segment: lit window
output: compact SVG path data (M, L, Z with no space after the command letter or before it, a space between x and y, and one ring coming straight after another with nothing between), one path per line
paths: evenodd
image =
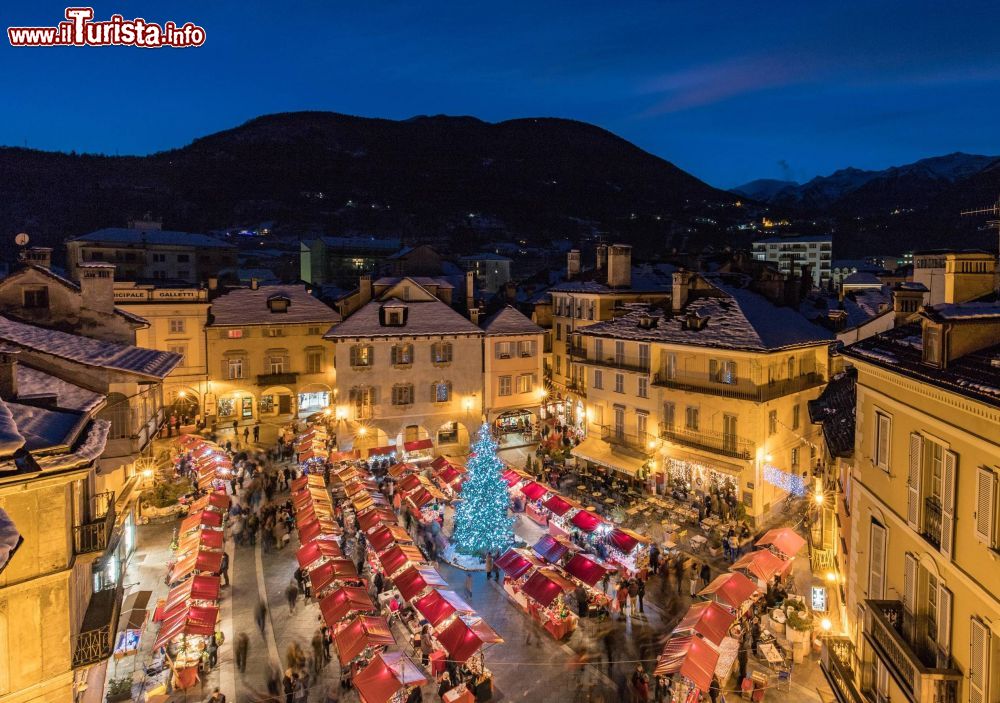
M243 337L243 329L231 329L227 331L227 337L231 339L238 339Z
M173 334L179 334L185 332L185 320L182 318L174 318L169 320L169 332Z
M498 396L510 396L512 393L512 376L507 375L499 377L499 381Z

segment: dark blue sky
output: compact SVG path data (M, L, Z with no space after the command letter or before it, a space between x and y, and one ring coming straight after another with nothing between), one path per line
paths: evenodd
M269 112L314 109L396 119L421 114L470 114L492 121L528 116L558 116L589 121L613 131L715 185L728 187L756 177L807 179L845 166L878 168L953 151L1000 154L1000 44L996 33L1000 12L997 2L702 2L434 2L251 1L179 0L168 2L94 0L98 20L116 12L153 21L193 21L207 29L207 44L196 49L82 48L0 48L0 143L47 149L139 154L184 145L194 138ZM66 3L35 0L3 4L3 26L55 25Z

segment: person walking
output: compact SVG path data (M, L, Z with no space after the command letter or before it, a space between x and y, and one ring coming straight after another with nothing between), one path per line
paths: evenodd
M619 582L616 598L620 615L619 614L619 619L624 619L628 616L626 615L628 599L628 587L626 582L623 580Z
M685 570L684 559L679 553L674 560L674 568L677 585L677 593L679 596L682 592L682 584L684 580Z
M700 577L703 587L708 585L711 579L711 569L708 563L704 562L700 570Z
M244 445L247 445L249 442L250 430L248 426L245 426L243 431Z
M645 580L639 579L637 587L637 595L639 611L640 613L644 614L644 598L646 590Z
M326 659L324 651L323 634L321 629L317 629L312 637L311 644L313 655L313 660L314 672L318 675L325 665Z
M294 613L296 604L298 598L299 590L294 580L291 580L285 590L286 599L288 603L290 614Z
M226 696L222 693L218 687L215 687L212 694L207 701L207 703L226 703Z
M640 662L637 666L631 678L631 686L635 703L648 703L649 697L649 678Z
M207 646L208 660L208 665L209 669L214 669L218 661L218 646L214 637L209 639Z
M249 636L244 632L240 632L237 636L235 646L235 656L237 668L241 673L245 673L249 642Z
M230 586L229 569L229 557L228 552L223 552L220 564L220 574L224 581L224 586Z
M720 683L717 676L713 675L712 680L710 686L709 692L712 703L717 703L720 691Z
M628 595L630 616L636 617L638 613L638 603L639 581L637 577L629 579L628 584Z
M256 624L262 636L265 634L265 617L267 609L263 600L259 600L255 608L254 616Z
M259 437L260 429L259 425L254 425L253 430L253 440L255 444L260 442L259 441Z
M690 570L689 577L689 592L691 597L693 598L697 595L699 580L699 569L697 563L693 563Z
M472 576L471 572L466 572L466 575L464 585L467 595L471 598L473 594L472 587Z
M494 559L492 551L487 551L485 558L485 565L486 577L488 581L492 579L492 576Z

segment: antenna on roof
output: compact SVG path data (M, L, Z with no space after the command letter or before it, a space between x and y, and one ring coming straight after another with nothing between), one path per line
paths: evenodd
M961 216L968 216L985 214L997 216L1000 216L1000 196L996 202L989 206L982 208L961 211ZM998 249L1000 249L1000 219L991 219L986 221L987 226L997 228L998 234Z

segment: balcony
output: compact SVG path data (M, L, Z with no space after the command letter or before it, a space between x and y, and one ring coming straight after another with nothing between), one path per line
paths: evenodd
M710 380L706 374L679 374L669 375L661 372L654 375L652 383L657 386L696 393L706 394L760 403L822 385L826 382L822 373L812 372L797 377L765 383L754 383L751 379L736 378L733 383L726 383Z
M122 586L120 583L113 587L96 592L91 596L79 634L73 635L72 641L73 668L77 669L93 665L109 658L114 648L117 626L122 604Z
M627 433L613 426L601 425L601 439L613 447L618 447L628 449L646 456L650 456L653 450L649 446L649 442L654 436L647 433L640 434L632 433Z
M868 699L860 692L859 661L853 644L848 637L831 636L823 638L820 665L821 669L835 695L839 703L869 703Z
M909 639L904 636L904 610L900 601L882 601L868 600L865 614L864 635L874 653L885 666L909 700L914 702L931 701L935 703L957 703L962 677L960 672L945 665L950 664L950 658L943 653L925 648L915 648Z
M105 492L93 497L91 506L92 514L101 516L82 524L74 526L73 530L75 555L80 555L103 552L107 547L113 531L116 517L113 492Z
M289 385L294 385L297 381L298 374L294 372L283 372L279 373L261 374L257 376L257 385L262 386Z
M660 437L674 443L701 450L708 451L734 458L748 460L753 457L755 450L755 444L747 439L731 434L706 431L702 432L661 424L660 429Z
M942 511L941 504L938 498L931 496L926 496L924 503L924 512L922 536L938 550L941 544L942 518Z
M587 357L587 351L585 347L573 346L567 346L567 355L575 358L582 361L585 361Z
M620 370L641 373L649 373L650 367L648 361L643 363L640 359L618 358L612 356L601 359L597 358L588 357L585 350L577 349L575 355L578 363L602 367L616 370Z

